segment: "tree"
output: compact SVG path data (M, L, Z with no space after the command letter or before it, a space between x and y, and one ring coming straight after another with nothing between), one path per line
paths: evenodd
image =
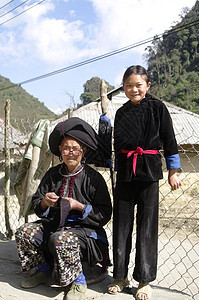
M84 92L80 95L80 99L81 99L83 105L85 105L91 102L96 100L96 99L100 97L100 89L101 79L98 77L92 77L91 79L86 81L87 82L83 85L84 89ZM114 86L110 85L109 84L107 81L106 83L108 87L107 91L109 92L110 90L114 89Z
M22 131L30 130L30 128L37 122L42 119L55 120L56 116L51 110L45 107L44 103L39 101L39 100L28 93L20 86L13 83L8 79L0 75L0 118L4 118L5 114L4 110L5 104L6 99L10 99L11 108L10 121L11 125ZM23 120L27 120L24 122L23 124Z
M176 24L170 31L165 32L161 40L154 37L152 44L153 45L146 48L147 54L145 55L148 65L148 71L150 72L152 84L151 89L151 93L161 98L161 99L197 113L198 113L199 109L198 91L199 77L198 73L199 69L199 25L196 23L176 32L172 32L173 29L182 27L198 19L199 3L197 0L195 5L189 12L187 9L183 10L180 23Z

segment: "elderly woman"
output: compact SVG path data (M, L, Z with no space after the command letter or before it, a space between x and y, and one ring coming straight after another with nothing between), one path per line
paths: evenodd
M64 300L85 299L85 295L87 286L82 267L82 260L86 259L91 267L107 258L108 245L105 231L102 227L110 220L112 209L110 197L104 178L95 170L89 166L84 164L85 157L89 157L91 150L96 150L97 146L97 141L95 132L89 124L78 118L72 118L57 124L50 136L49 141L50 150L55 155L60 157L64 162L54 167L50 168L44 176L36 192L32 198L32 202L35 213L41 219L35 222L28 223L20 227L16 233L16 239L22 271L27 271L36 267L36 272L29 277L24 279L20 285L24 288L31 288L48 281L54 267L56 269L61 286L66 287L70 286L69 292L64 296Z

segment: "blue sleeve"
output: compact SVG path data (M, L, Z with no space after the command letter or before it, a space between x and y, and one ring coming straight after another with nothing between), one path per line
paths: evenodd
M91 232L90 237L94 238L95 239L99 239L104 243L108 243L107 239L106 238L101 236L97 233L95 232Z
M111 120L106 116L106 112L104 113L100 116L100 121L105 121L111 124Z
M92 209L92 205L88 204L90 205L85 205L84 203L84 208L82 212L82 217L79 216L74 214L69 217L71 218L67 218L67 221L70 222L78 222L80 220L84 220L89 214Z
M167 169L168 170L181 168L180 159L180 158L179 154L175 154L170 156L165 157Z
M92 205L88 204L90 205L84 205L84 208L82 212L82 218L78 218L81 220L83 220L88 216L92 209Z
M43 212L41 211L40 206L41 200L39 200L38 203L38 211L39 217L44 217L48 215L50 210L50 207L49 207Z

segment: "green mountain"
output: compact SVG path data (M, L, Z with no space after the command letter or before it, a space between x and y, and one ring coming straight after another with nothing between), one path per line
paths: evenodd
M10 98L10 117L11 123L15 128L18 123L17 128L23 130L23 126L27 127L27 125L31 128L35 123L41 119L49 119L51 120L56 118L57 116L42 103L39 100L28 93L20 86L13 83L8 79L0 75L0 118L5 118L5 108L6 100ZM24 125L21 123L24 119ZM12 88L6 88L11 87Z
M166 32L165 32L161 40L155 37L151 46L146 48L147 53L146 57L148 65L148 71L150 72L152 85L150 90L155 95L164 100L196 113L199 113L199 40L199 1L196 1L195 6L189 11L186 7L181 14L181 21Z
M184 9L181 15L181 21L173 26L170 30L166 31L161 39L154 37L152 45L146 48L146 58L148 65L148 71L150 72L152 85L150 91L161 99L199 114L199 24L199 0L197 0L194 7L190 10ZM48 119L52 120L58 117L41 102L39 100L28 93L21 87L13 83L7 78L0 76L0 118L5 118L5 100L10 99L11 105L11 113L10 111L11 124L18 129L25 130L28 124L30 129L39 119ZM84 84L84 92L81 96L82 103L83 105L98 98L100 78L93 78ZM21 123L24 120L28 120L28 122Z
M80 96L80 100L82 101L82 105L85 105L91 102L96 100L96 99L100 97L100 92L101 80L103 80L98 77L92 77L91 79L86 81L86 83L82 86L84 87L84 91ZM114 86L110 85L109 84L106 80L105 82L107 86L107 92L108 92L115 88ZM79 106L81 106L80 104Z

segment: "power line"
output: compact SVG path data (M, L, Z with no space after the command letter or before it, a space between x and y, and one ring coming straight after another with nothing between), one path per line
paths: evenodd
M199 19L196 20L191 22L184 25L181 25L166 32L155 36L156 37L151 37L149 38L125 47L115 50L87 60L66 67L39 76L26 80L14 85L19 86L39 80L64 72L92 63L109 57L129 50L159 39L162 37L165 37L191 27L195 25L199 24ZM2 91L13 87L13 85L0 89L0 91Z
M1 7L0 8L1 9L5 7L10 4L10 3L14 1L15 0L12 0L10 1Z
M5 24L6 23L19 16L31 9L45 1L47 0L43 0L30 7L20 13L5 21L1 23L0 24L1 25Z
M121 48L105 54L80 62L58 70L41 75L31 79L19 83L19 85L21 85L45 78L51 76L67 71L71 70L75 68L80 67L87 64L109 57L120 53L131 49L142 45L147 43L153 40L154 39L147 39L135 44Z
M139 46L147 43L155 39L153 37L152 39L148 39L141 42L138 42L132 45L116 50L113 51L96 57L80 62L58 70L41 75L24 81L19 83L15 84L14 85L19 86L35 81L39 80L64 72L74 69L79 67L96 61L112 56ZM10 86L0 89L0 91L2 91L13 87L13 84L12 86Z
M1 15L0 14L0 18L4 16L13 11L24 4L30 0L27 0L17 6L13 8L9 11Z
M198 23L199 23L199 19L197 20L192 22L185 25L180 26L166 33L160 34L154 37L149 38L139 42L133 44L105 54L86 60L82 62L78 63L72 65L55 71L47 73L19 83L21 85L45 78L51 76L67 71L99 60L115 55L120 53L134 48L145 44L157 39L159 39L163 36L165 36L170 35L183 29L185 29L189 26L190 27Z

